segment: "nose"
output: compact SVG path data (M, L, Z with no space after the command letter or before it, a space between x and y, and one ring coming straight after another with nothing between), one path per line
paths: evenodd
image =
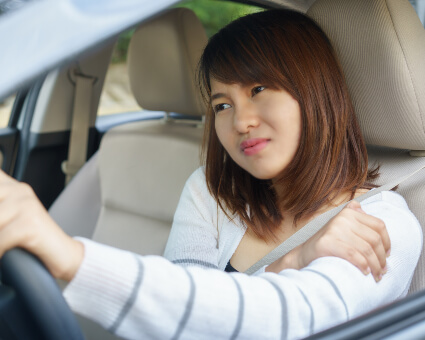
M257 127L260 123L259 115L255 106L249 99L243 103L240 103L236 108L234 116L234 127L236 131L242 134L247 133L252 129Z

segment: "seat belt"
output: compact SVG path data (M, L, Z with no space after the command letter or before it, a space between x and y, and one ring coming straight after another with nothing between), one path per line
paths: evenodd
M86 162L87 154L89 127L91 108L91 102L94 84L96 79L95 77L85 75L79 72L75 72L75 85L73 106L72 123L70 135L68 154L68 159L62 162L62 170L66 176L65 185L67 185L73 177L84 164Z
M292 250L299 245L305 242L327 224L327 222L342 210L351 200L320 215L308 223L302 228L282 243L245 271L244 273L250 275L254 273L264 266L269 265ZM360 202L383 191L389 191L421 170L425 167L425 157L418 159L414 159L416 166L416 170L398 178L386 184L370 191L354 199L359 202ZM416 164L419 160L420 167Z

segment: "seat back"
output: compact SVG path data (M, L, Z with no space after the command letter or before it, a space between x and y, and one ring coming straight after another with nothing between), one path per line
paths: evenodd
M360 125L368 147L370 168L381 164L381 174L376 184L382 184L416 169L414 157L425 156L425 70L425 31L418 17L408 0L317 0L309 10L308 15L314 19L328 35L336 51L342 66ZM410 208L419 220L423 229L425 225L425 169L400 185L397 191L405 198ZM425 288L425 254L421 255L413 280L410 291L413 292Z
M50 209L50 213L69 234L90 237L97 241L141 254L162 254L167 240L173 217L185 181L199 165L199 148L203 132L201 120L204 108L194 80L198 60L207 41L205 31L194 13L187 9L180 8L170 10L148 22L143 23L135 32L130 43L128 58L128 66L132 91L140 106L147 110L179 113L194 116L194 120L179 121L166 114L162 120L144 121L122 125L108 131L103 138L98 153L81 170ZM83 191L87 193L78 201L75 197ZM79 208L86 219L79 222Z

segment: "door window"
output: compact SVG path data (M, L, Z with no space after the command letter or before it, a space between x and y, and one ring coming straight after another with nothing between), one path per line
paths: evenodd
M131 37L134 32L134 29L124 33L119 37L114 49L111 62L105 80L100 100L98 111L98 116L102 116L120 113L139 112L142 110L137 103L132 94L130 87L126 60L128 47ZM200 0L190 0L179 3L176 7L185 7L194 11L202 23L209 37L231 21L246 14L262 10L261 8L251 5L222 1Z
M8 126L9 121L13 106L13 105L15 98L15 94L14 94L0 101L0 128L3 128Z

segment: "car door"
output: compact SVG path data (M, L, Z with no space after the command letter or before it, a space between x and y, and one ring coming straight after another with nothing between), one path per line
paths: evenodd
M62 162L67 159L76 89L75 74L93 77L93 86L91 90L91 107L89 111L89 139L86 158L90 156L96 150L99 143L94 125L96 117L97 107L113 45L112 41L95 53L79 60L74 61L69 67L53 70L46 75L40 77L26 90L21 90L16 96L7 125L0 130L0 147L3 159L2 168L18 180L23 181L31 185L45 206L49 207L52 202L63 188L65 183L65 175L62 169Z

